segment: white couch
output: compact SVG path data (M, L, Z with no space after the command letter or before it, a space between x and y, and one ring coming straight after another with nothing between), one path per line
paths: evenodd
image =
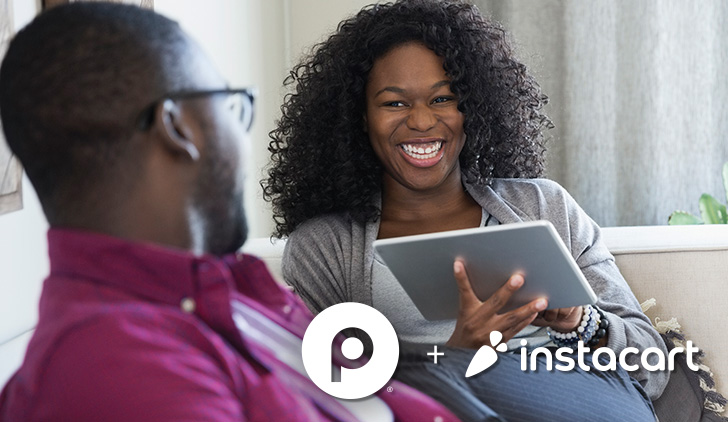
M728 306L725 302L728 297L728 226L708 225L704 226L669 226L611 227L602 229L604 240L615 258L618 266L640 302L654 298L657 304L646 313L652 320L665 321L676 317L686 338L705 351L706 355L703 362L714 374L717 391L726 393L728 386ZM265 260L270 270L278 280L282 280L280 271L281 257L285 242L259 238L249 240L243 249L247 252L255 254Z
M615 256L618 265L640 302L652 298L656 298L656 306L646 313L653 318L658 317L665 320L675 317L682 327L683 333L707 354L703 362L713 370L718 391L725 392L728 387L728 360L725 355L728 348L728 306L724 303L728 292L728 226L652 226L648 227L623 227L602 229L606 244ZM11 339L0 339L0 385L3 385L22 360L22 355L31 334ZM272 273L280 281L280 265L284 242L280 241L273 243L267 238L249 239L244 248L245 251L259 256L265 260Z

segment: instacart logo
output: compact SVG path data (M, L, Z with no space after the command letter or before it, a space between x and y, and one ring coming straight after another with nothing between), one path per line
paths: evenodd
M627 347L618 354L608 347L597 348L593 353L592 363L595 369L602 371L616 370L618 364L627 371L634 371L640 368L638 364L629 364L627 360L629 355L640 355L639 360L643 368L648 371L655 371L674 370L676 354L686 353L687 366L693 371L699 371L699 366L694 363L693 356L698 353L699 349L693 346L692 341L686 341L686 347L674 347L666 357L662 350L656 347L651 347L641 351L634 347ZM585 363L585 355L591 352L590 348L586 347L582 341L578 342L577 350L567 347L558 348L555 353L544 347L539 347L528 353L527 340L523 339L520 343L522 347L520 349L520 367L522 371L536 371L538 367L538 356L542 354L545 358L545 369L549 371L555 369L561 371L571 371L578 365L583 371L590 371L591 367ZM487 370L497 361L498 357L496 351L503 353L508 349L505 343L501 343L502 335L499 331L491 331L490 336L491 345L484 345L475 354L466 371L465 377L474 376ZM606 363L602 363L599 358L603 356L606 358ZM558 363L554 365L554 358Z

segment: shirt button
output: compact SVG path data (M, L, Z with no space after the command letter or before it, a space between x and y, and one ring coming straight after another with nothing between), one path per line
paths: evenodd
M194 312L196 308L196 304L193 298L186 297L181 300L180 305L181 308L184 312L188 313L192 313Z
M282 311L284 314L288 314L290 313L292 309L290 305L284 305L282 309Z
M439 416L437 416L434 418L434 422L442 422L444 421L443 417Z

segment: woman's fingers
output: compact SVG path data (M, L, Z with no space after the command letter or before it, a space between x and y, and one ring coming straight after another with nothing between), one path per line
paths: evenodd
M524 281L523 275L515 274L502 286L484 302L479 299L473 290L462 260L456 259L454 263L454 275L459 291L461 313L465 310L479 307L478 312L482 317L488 317L498 313L508 302L514 293L523 285Z
M503 330L501 330L505 340L506 341L514 336L524 328L535 320L540 312L542 312L547 306L547 300L540 298L509 312L497 316L500 320Z
M533 325L542 326L548 326L558 331L565 332L574 331L581 321L582 315L582 309L581 305L576 307L553 309L543 312L533 321Z
M560 309L551 309L543 312L539 314L539 319L543 320L545 322L549 323L557 320L559 316L559 313Z
M522 287L524 280L522 275L518 274L514 274L510 279L486 300L481 308L481 314L492 315L498 313L508 302L515 292Z
M466 272L464 264L462 260L456 259L453 267L454 275L459 291L459 305L461 314L469 309L480 305L481 301L478 299L473 290Z
M473 291L462 260L455 260L454 265L454 275L458 286L460 298L460 306L459 315L454 332L448 341L448 345L463 347L477 348L489 342L490 331L501 331L506 341L534 320L538 314L547 307L546 299L538 299L518 308L502 314L498 313L508 302L514 293L524 285L524 277L516 273L502 286L484 302L480 301Z

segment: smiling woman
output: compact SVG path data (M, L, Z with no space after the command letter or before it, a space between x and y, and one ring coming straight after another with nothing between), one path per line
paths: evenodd
M511 352L524 339L533 348L557 343L566 335L618 352L628 347L664 349L664 344L643 313L600 239L599 229L559 184L539 178L544 168L542 131L551 125L541 110L547 100L525 66L516 59L505 32L499 25L484 18L472 4L455 0L402 0L368 7L339 24L337 31L313 49L313 53L294 68L286 82L294 88L282 107L283 114L271 137L272 164L263 191L273 205L278 235L289 236L282 262L283 277L315 313L341 302L357 302L376 307L393 325L401 342L423 351L402 359L396 377L443 401L464 420L533 420L538 409L538 420L655 420L648 397L658 397L669 374L620 368L597 375L588 369L574 368L578 375L545 372L523 373L515 353L505 353L487 376L462 377L476 350L489 343L489 333L499 331ZM461 296L457 320L426 321L372 246L375 239L534 220L551 220L598 297L596 313L577 307L545 310L548 302L541 297L505 313L502 306L527 280L515 273L491 296L482 302L473 292L463 262L453 262L453 275ZM422 363L433 346L444 347L447 359L436 366ZM596 391L604 400L579 400L582 391ZM586 365L599 364L590 353ZM639 358L630 355L628 364Z

